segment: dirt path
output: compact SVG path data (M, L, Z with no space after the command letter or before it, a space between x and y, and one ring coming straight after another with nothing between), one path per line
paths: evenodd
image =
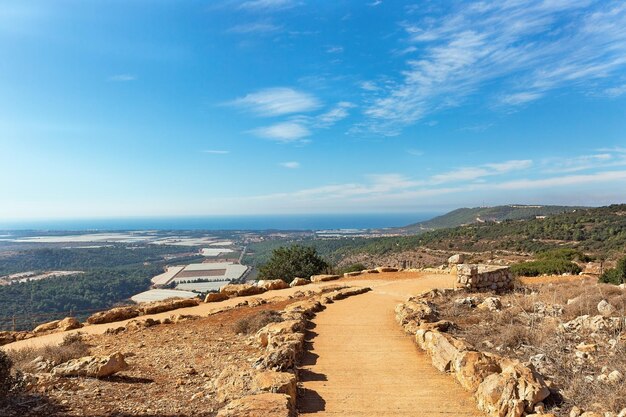
M410 336L406 335L395 321L394 310L396 304L413 294L435 287L452 286L451 278L439 275L419 279L390 282L375 287L372 292L347 299L329 306L316 317L308 339L309 351L304 357L301 369L301 376L303 389L299 401L301 415L356 417L377 416L480 416L470 395L448 376L437 371L426 356L418 350Z

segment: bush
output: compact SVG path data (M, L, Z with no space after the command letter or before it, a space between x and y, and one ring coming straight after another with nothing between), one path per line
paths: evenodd
M270 259L267 263L260 268L259 273L259 279L269 280L276 279L281 279L287 282L291 282L296 277L309 277L313 275L322 273L328 270L329 266L325 261L318 256L316 249L298 245L294 245L289 247L281 247L274 250Z
M12 395L16 394L23 389L23 379L21 373L17 372L13 372L13 362L7 355L7 354L0 350L0 405L4 405L10 400Z
M234 328L235 333L248 334L256 333L256 332L270 323L283 321L282 317L279 312L271 310L263 310L257 314L240 319L235 323Z
M511 266L511 272L518 276L525 276L532 277L545 274L548 275L559 275L566 273L574 275L579 274L582 270L578 265L565 259L546 259L544 260L540 260L515 264Z
M352 272L357 272L368 269L366 266L360 263L356 263L338 269L337 274L342 274Z
M41 357L55 366L73 359L77 359L89 355L89 347L84 341L80 333L65 334L65 336L61 344L57 345L48 345L38 348L25 348L11 352L11 357L17 368L26 372L35 372L33 361L36 357Z
M616 268L610 269L603 273L599 279L600 282L604 283L608 283L618 285L626 282L626 256L617 262Z

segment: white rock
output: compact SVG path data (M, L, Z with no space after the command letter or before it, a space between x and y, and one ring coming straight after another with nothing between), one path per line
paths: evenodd
M605 300L603 300L598 303L597 308L598 312L604 316L604 317L608 317L612 316L615 312L616 310L614 306L613 306Z

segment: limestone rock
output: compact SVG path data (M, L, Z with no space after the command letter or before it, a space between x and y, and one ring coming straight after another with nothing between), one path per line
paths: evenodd
M479 309L485 309L491 311L498 311L502 308L502 304L500 298L496 297L487 297L478 306Z
M219 375L212 383L216 393L216 397L219 402L228 402L250 393L252 382L252 371L248 369L242 369L233 365L226 366Z
M227 295L229 297L237 297L244 296L257 295L265 292L266 290L264 288L249 284L229 284L220 288L220 293Z
M181 308L193 307L199 305L200 301L199 299L195 298L186 299L182 298L172 298L166 300L140 304L139 307L140 313L146 315L151 314L155 314L159 313L173 310Z
M480 384L487 376L495 373L499 373L501 369L494 357L477 351L463 351L454 358L452 368L459 383L467 390L471 392L475 392Z
M257 286L262 288L266 290L267 291L274 290L278 290L282 289L289 288L289 286L286 282L281 279L278 279L274 280L261 280L257 282Z
M619 383L623 381L624 379L624 375L619 371L617 370L613 370L615 371L610 372L607 377L608 382L615 383Z
M288 285L291 287L301 286L310 284L311 282L311 281L304 278L297 277L292 280L292 282Z
M100 378L109 376L121 371L128 369L128 364L125 362L124 357L120 352L109 356L90 356L74 359L54 367L52 370L53 375L64 377L87 377Z
M321 274L319 275L315 275L311 276L311 281L314 282L322 282L336 280L340 278L340 276L338 275Z
M289 396L290 407L295 410L295 404L297 396L297 383L295 375L291 373L285 372L263 371L254 376L252 387L254 391L285 394Z
M376 270L380 273L398 272L398 268L390 267L377 267Z
M354 271L352 272L347 272L343 274L345 278L351 277L358 276L362 274L362 272L360 271Z
M465 260L464 254L457 254L450 256L447 261L449 265L452 265L463 264Z
M270 339L277 336L282 335L291 334L296 332L300 332L304 330L304 322L297 320L290 320L286 321L274 323L270 323L264 327L259 330L256 335L256 338L259 344L263 347L267 347L270 343Z
M607 301L606 300L602 300L597 304L597 309L600 314L605 317L610 317L616 312L616 308Z
M223 301L228 299L229 298L227 294L219 292L211 292L206 295L204 302L206 303L210 303Z
M129 306L127 307L121 307L115 308L105 311L96 313L89 317L86 321L90 324L100 324L121 321L133 318L139 316L140 312L138 308L134 306Z
M40 333L52 331L64 331L76 329L81 328L82 324L74 317L67 317L62 320L57 320L39 325L33 331L33 333Z
M243 397L233 401L219 411L216 417L293 417L293 411L290 406L289 398L286 394L270 393L265 393Z

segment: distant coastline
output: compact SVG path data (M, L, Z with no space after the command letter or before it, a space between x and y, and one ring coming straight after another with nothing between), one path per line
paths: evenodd
M0 230L58 230L77 231L100 230L310 230L343 229L375 229L405 226L409 224L430 219L442 213L434 212L432 213L347 214L286 215L228 216L178 217L94 219L76 219L32 220L8 221L0 220Z

